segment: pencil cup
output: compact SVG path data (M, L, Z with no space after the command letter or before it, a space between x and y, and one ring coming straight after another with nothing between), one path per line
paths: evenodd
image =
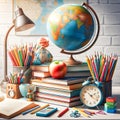
M112 80L111 80L107 82L102 82L102 86L103 85L102 87L103 97L103 103L105 103L107 97L112 96Z
M27 66L13 66L13 73L21 73L21 71L25 71L27 68Z
M13 66L13 73L19 73L19 74L21 77L21 81L19 82L24 83L30 83L30 80L32 75L32 71L29 67L25 66Z
M19 89L19 84L7 84L6 91L7 96L8 98L17 99L22 97Z

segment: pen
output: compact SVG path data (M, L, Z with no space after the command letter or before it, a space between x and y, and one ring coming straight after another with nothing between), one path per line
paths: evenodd
M36 107L30 109L26 111L22 112L22 115L26 115L27 113L31 112L36 109L39 108L40 108L40 106L36 106Z
M59 113L57 117L60 117L66 113L69 109L70 108L65 108L64 110Z
M33 114L49 106L49 104L47 104L43 106L32 111L31 114Z

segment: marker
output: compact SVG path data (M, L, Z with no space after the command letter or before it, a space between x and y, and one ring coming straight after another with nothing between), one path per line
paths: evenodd
M66 113L69 109L70 108L65 108L64 110L59 113L57 117L60 117Z
M27 113L31 112L36 109L39 108L40 108L40 106L36 106L36 107L30 109L26 111L22 112L22 115L26 115Z
M49 106L49 104L47 104L43 106L32 111L31 114L33 114Z

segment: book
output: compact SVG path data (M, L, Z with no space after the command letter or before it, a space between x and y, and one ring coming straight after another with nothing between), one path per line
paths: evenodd
M53 89L46 87L45 88L43 87L39 88L38 86L36 89L37 92L41 93L45 93L46 94L47 93L55 95L64 96L62 97L66 96L64 97L70 97L79 96L80 92L80 89L67 91L60 89L55 89L51 88Z
M51 77L46 77L48 78L34 79L30 80L33 81L34 83L34 81L39 83L40 82L49 83L53 84L66 85L70 85L78 83L81 83L83 82L88 78L84 77L65 77L61 79L55 79Z
M77 106L82 104L80 100L75 101L71 102L65 102L57 100L50 99L46 98L48 99L45 98L35 97L35 100L42 102L53 104L61 106L72 107Z
M67 65L67 70L68 72L75 71L89 71L89 70L88 66L86 62L83 62L83 63L75 65Z
M34 77L39 78L50 77L50 72L46 72L38 71L32 71L32 77L36 78Z
M83 62L83 63L75 65L67 65L67 70L68 72L73 71L89 71L89 70L88 66L86 62ZM49 66L51 62L47 62L49 63L44 63L40 65L32 65L30 66L31 70L39 71L48 72L49 70Z
M90 75L91 77L90 71L70 71L72 72L67 72L65 76L66 77L81 77L86 78L84 77L88 78Z
M49 72L49 66L51 62L46 62L48 63L44 63L40 65L30 65L30 69L34 71L40 71L45 72Z
M36 94L35 95L40 98L44 98L49 99L58 100L62 102L70 102L78 100L80 100L80 97L79 96L69 97L62 96L50 94L48 93L42 93L36 92Z
M4 101L0 102L0 117L8 119L12 118L20 114L25 111L37 106L39 106L37 104L30 102L20 100L16 99L12 99L6 98Z
M53 84L49 83L42 82L40 79L39 81L37 80L38 81L33 80L32 79L31 84L41 87L44 87L55 88L67 90L71 90L80 89L82 87L82 83L79 83L66 86L66 85Z

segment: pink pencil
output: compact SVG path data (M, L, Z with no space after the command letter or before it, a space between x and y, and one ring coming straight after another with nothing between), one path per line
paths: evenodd
M104 81L103 80L106 69L107 65L107 62L105 62L102 72L102 73L100 77L100 82Z

